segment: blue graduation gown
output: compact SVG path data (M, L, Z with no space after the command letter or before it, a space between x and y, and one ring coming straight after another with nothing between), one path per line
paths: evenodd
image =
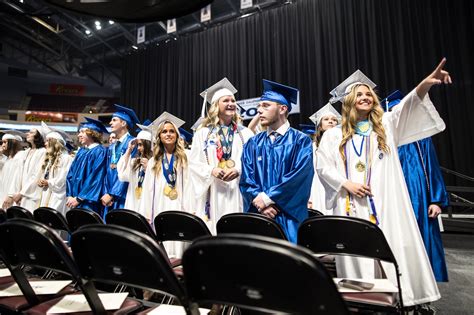
M430 204L437 204L443 209L447 207L449 201L447 192L431 138L425 138L425 139L398 147L399 156L408 189L415 214L424 244L437 282L448 281L447 271L444 252L438 220L434 219L428 217L428 208Z
M66 196L71 197L78 197L83 200L77 207L93 210L101 215L102 207L100 200L102 193L103 182L105 175L106 155L107 149L101 145L99 145L91 149L83 148L79 149L72 163L66 178Z
M128 186L128 182L123 182L118 179L118 175L117 168L111 168L110 166L113 162L113 164L117 164L120 157L124 155L128 147L129 142L135 138L128 133L123 142L117 147L117 141L108 147L107 153L107 157L106 174L104 182L104 190L103 195L107 194L112 195L114 199L113 205L109 207L105 207L103 215L104 221L106 215L109 210L120 208L124 208L125 202ZM113 159L113 155L114 149L116 154L114 162ZM132 157L135 153L136 149L132 153Z
M311 185L314 173L312 147L311 139L303 133L290 127L284 135L279 137L272 143L266 132L262 132L253 137L245 144L242 156L242 172L240 182L240 188L244 203L244 212L251 212L258 213L257 208L253 206L252 201L260 192L264 192L274 201L279 212L275 219L282 228L290 241L296 243L299 224L308 217L307 204L310 194Z

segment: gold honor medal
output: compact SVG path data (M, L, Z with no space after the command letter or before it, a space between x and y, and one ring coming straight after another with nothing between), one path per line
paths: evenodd
M364 172L366 168L365 162L364 164L362 161L358 161L355 166L355 169L359 172Z
M165 185L163 192L165 196L169 196L170 192L172 189L169 185Z
M115 163L111 163L110 166L111 169L116 169L116 164Z
M221 160L218 164L218 168L224 169L227 168L227 165L225 160Z
M135 195L136 199L140 199L141 197L142 191L142 187L138 186L135 189Z
M172 187L174 188L171 188L170 193L169 191L168 197L172 200L176 200L178 196L178 192L177 192L176 188Z
M230 159L226 161L226 164L227 168L234 168L235 166L235 161L234 161L231 159Z

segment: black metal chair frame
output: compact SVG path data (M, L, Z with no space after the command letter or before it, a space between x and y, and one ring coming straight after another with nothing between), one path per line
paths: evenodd
M230 213L221 217L217 223L216 227L218 235L226 233L249 234L271 237L278 239L287 240L287 238L281 226L272 219L260 214L252 213Z
M271 313L308 314L348 314L348 310L331 277L320 262L314 257L312 252L283 240L256 235L242 234L224 234L214 237L203 237L195 240L183 255L184 277L188 294L191 302L200 303L209 303L234 306L260 312Z
M94 224L104 224L103 220L100 215L92 210L79 208L74 208L66 212L66 217L70 231L73 232L85 225Z
M34 211L33 214L35 221L40 222L48 226L53 229L58 230L64 231L70 234L71 232L69 228L68 223L66 219L62 213L52 208L48 207L40 207Z
M388 310L403 313L404 308L403 301L399 267L395 257L381 229L376 225L366 220L358 218L343 216L318 216L306 219L300 226L298 230L298 245L302 246L311 250L316 253L364 257L392 263L395 269L398 289L398 303L393 308L388 306L368 305L360 303L348 303L360 308L368 308L378 310Z
M23 218L25 219L34 220L33 215L30 211L20 206L10 206L6 211L8 220L9 219Z
M195 215L182 211L164 211L157 215L154 220L154 225L157 238L160 242L169 241L180 241L191 242L197 238L204 236L210 236L211 234L207 226L202 219Z

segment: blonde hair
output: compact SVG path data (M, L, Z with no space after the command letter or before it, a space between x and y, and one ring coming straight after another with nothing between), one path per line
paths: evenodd
M342 139L339 147L339 151L344 162L347 160L344 151L344 146L354 134L358 116L355 106L357 99L356 89L361 86L366 86L372 94L373 100L372 108L368 115L368 119L372 124L373 132L377 135L378 149L387 153L391 152L386 142L386 136L384 128L382 124L382 117L384 112L381 106L378 97L373 89L368 85L360 83L361 84L354 84L351 88L350 92L344 99L342 107L342 121L341 125L342 129Z
M153 166L153 170L157 175L161 171L161 167L163 156L165 153L164 145L161 142L160 136L166 124L171 124L176 133L177 140L176 140L174 152L175 158L174 170L176 171L177 168L184 167L187 165L187 158L184 145L184 141L179 135L179 131L173 123L169 121L164 121L158 128L157 133L155 139L155 145L153 151L153 156L155 160L155 165Z
M62 153L65 152L66 149L62 143L56 139L52 138L48 138L50 139L47 139L48 145L42 167L42 169L44 172L48 164L51 164L50 171L57 168L59 164Z
M221 98L226 96L222 96L222 97L212 103L208 110L207 115L204 119L200 127L218 127L219 125L219 102ZM236 111L233 116L232 121L233 123L238 124L242 121L240 116Z

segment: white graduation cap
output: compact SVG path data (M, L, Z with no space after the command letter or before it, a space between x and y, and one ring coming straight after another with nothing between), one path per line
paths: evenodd
M137 135L136 139L140 139L145 140L152 141L152 131L151 127L152 123L151 123L148 125L137 124L139 123L135 124L141 129L139 133Z
M31 129L36 129L40 134L43 140L47 139L46 138L47 132L48 134L48 129L45 129L43 126L43 120L42 123L40 126L36 126Z
M44 139L51 139L49 138L55 139L62 143L65 146L67 142L71 142L72 138L65 132L61 130L49 127L43 120L41 123L41 128L45 134Z
M329 93L333 96L330 100L331 103L334 103L338 101L342 101L346 95L348 95L352 86L356 84L361 84L359 83L365 84L371 87L372 89L376 87L376 84L367 77L363 72L358 69L351 75L335 88Z
M165 111L149 125L148 124L147 129L151 130L151 134L153 140L154 139L158 130L161 125L167 122L168 122L172 123L175 127L177 132L178 139L180 136L179 127L180 127L185 124L185 121ZM153 144L154 140L153 142L152 140L152 146Z
M206 102L211 104L220 99L221 97L233 95L237 93L237 89L231 84L229 80L225 77L199 94L204 99L201 113L201 117L206 117Z
M199 117L196 122L192 125L191 130L193 130L194 133L199 127L202 123L204 119L203 117Z
M2 140L6 140L10 139L15 140L22 142L25 137L26 139L26 134L22 132L15 130L2 130L1 132L5 133L4 134L2 137Z
M331 115L335 116L337 118L338 122L340 122L342 117L338 111L332 106L330 102L329 102L321 108L311 116L309 118L316 126L317 127L324 116Z

